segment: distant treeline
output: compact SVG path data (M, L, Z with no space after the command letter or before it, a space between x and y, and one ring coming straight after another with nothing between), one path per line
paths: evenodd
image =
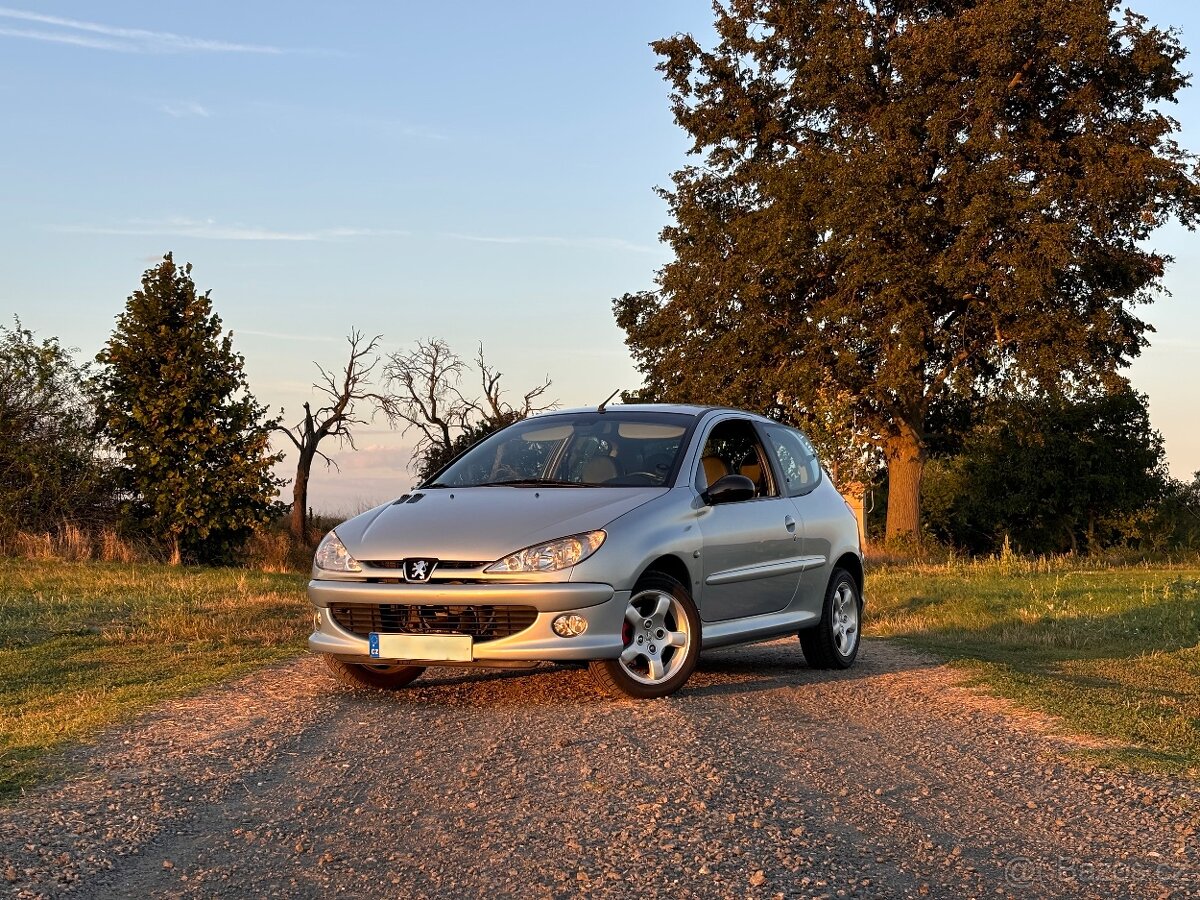
M177 266L170 255L145 273L106 344L91 362L81 363L54 337L40 339L18 321L0 334L0 553L128 560L147 557L184 562L301 566L325 522L309 522L306 489L320 440L333 437L353 448L353 430L380 412L395 426L416 431L415 473L426 478L475 441L510 423L556 403L545 399L549 378L524 394L515 406L505 401L498 372L479 353L471 366L438 339L417 341L413 350L376 357L374 340L350 330L348 360L342 370L321 368L313 392L325 405L305 404L301 423L286 429L251 393L241 362L206 293L196 292L190 265ZM922 538L974 553L992 553L1005 544L1025 553L1097 552L1117 547L1151 553L1200 548L1200 473L1188 484L1167 475L1162 437L1151 428L1145 398L1119 379L1108 389L1054 397L1009 394L940 411L923 479ZM844 449L863 445L857 434L812 432L841 487L886 498L888 468L879 456ZM300 455L291 504L279 502L272 433L286 433ZM887 504L867 502L871 538L880 538ZM478 377L478 396L465 389L463 377Z
M941 445L935 448L925 469L922 488L923 529L928 537L969 553L993 553L1008 543L1016 551L1035 554L1096 552L1120 547L1150 553L1200 549L1200 471L1188 483L1169 476L1165 462L1162 436L1150 426L1146 397L1121 384L1119 388L1074 399L1016 395L992 400L976 413L978 420L941 430ZM882 531L886 499L873 510L875 527ZM875 481L878 497L886 498L886 472Z
M430 475L470 443L509 423L554 404L543 399L550 379L526 392L515 406L504 397L500 373L487 364L481 347L470 365L437 338L417 341L413 350L376 355L379 340L350 329L348 358L341 370L321 367L313 390L321 405L306 402L298 424L286 426L251 393L242 362L207 293L197 292L189 264L177 265L169 253L143 275L140 289L129 296L109 340L91 362L80 362L56 337L40 338L15 319L12 327L0 326L0 530L0 554L127 561L144 558L211 564L248 563L274 568L305 565L312 546L328 523L310 521L306 493L313 461L334 462L320 447L323 441L353 450L355 429L381 413L394 428L417 431L412 466L419 477ZM275 499L284 482L273 473L283 454L272 449L272 435L285 435L298 452L291 504ZM468 390L462 381L471 372L478 378L479 394ZM381 361L380 386L372 382Z

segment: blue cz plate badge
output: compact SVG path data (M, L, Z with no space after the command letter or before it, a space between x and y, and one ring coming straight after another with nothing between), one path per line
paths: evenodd
M416 660L426 662L469 662L473 660L473 639L471 635L457 634L396 634L371 632L368 637L370 658L384 660Z

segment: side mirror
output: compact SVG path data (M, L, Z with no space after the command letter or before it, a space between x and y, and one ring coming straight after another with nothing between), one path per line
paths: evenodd
M756 491L754 483L748 477L738 474L730 474L720 478L702 494L702 498L707 505L714 505L749 500L754 498Z

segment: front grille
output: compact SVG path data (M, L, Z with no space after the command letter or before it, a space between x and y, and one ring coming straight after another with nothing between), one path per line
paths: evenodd
M507 637L530 627L536 619L537 610L530 606L370 604L344 603L330 606L330 612L337 623L346 630L363 637L372 633L455 634L468 634L476 638L488 640Z
M434 567L434 575L440 570L467 570L481 568L487 565L492 561L473 561L439 560ZM403 569L404 560L361 560L362 565L375 568L396 569Z

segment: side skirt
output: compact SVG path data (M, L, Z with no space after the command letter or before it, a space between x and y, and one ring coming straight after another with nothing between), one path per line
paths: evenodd
M817 625L821 619L818 613L789 611L702 624L701 647L705 649L744 643L766 640L795 633L802 629Z

